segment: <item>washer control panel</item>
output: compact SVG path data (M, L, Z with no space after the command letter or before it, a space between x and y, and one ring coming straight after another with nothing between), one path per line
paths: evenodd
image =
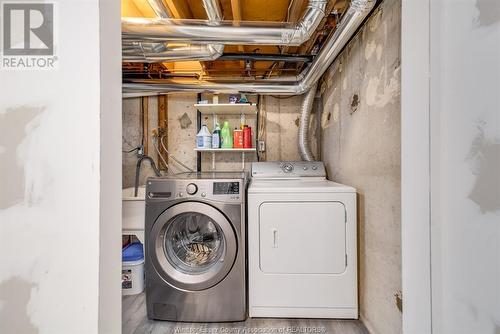
M323 162L296 161L292 161L290 162L256 162L252 163L252 169L251 173L253 178L265 178L269 179L280 178L302 178L307 177L322 178L326 178L326 171Z
M192 180L194 179L172 179L152 178L147 181L147 194L148 198L161 200L190 199L201 199L222 201L231 202L242 202L244 198L244 185L243 180L227 179L208 180L204 179Z
M216 195L239 195L240 193L240 186L239 182L228 182L224 181L220 182L217 181L213 183L213 194Z

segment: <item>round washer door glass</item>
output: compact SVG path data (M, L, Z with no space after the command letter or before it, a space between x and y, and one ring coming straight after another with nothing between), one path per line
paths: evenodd
M165 234L165 244L164 248L166 257L171 264L182 272L188 274L199 274L207 271L225 256L226 245L224 235L218 224L210 217L202 213L196 212L186 212L173 217L168 224Z
M238 244L236 235L231 223L219 210L212 206L201 202L184 202L175 205L164 211L156 220L146 241L148 252L147 256L151 261L159 275L172 286L180 289L197 291L207 289L222 281L230 271L237 256Z

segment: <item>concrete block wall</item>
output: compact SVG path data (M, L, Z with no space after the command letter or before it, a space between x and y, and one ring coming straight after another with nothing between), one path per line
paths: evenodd
M388 334L401 332L401 313L397 306L395 295L401 288L401 200L400 159L401 155L400 96L400 34L401 0L385 0L332 66L324 78L323 91L322 140L322 155L331 179L356 187L358 194L359 274L360 316L372 334L380 333Z
M136 165L137 161L137 152L125 153L141 145L142 130L141 127L141 99L125 99L122 105L122 122L123 126L122 141L122 181L123 179L122 187L125 188L134 186ZM157 97L148 98L149 124L150 130L158 127L158 108ZM140 181L141 185L145 184L145 181L148 176L154 176L154 172L149 163L144 161L141 168ZM158 163L158 156L154 148L150 146L148 154ZM148 135L150 142L152 142L152 136L151 131Z
M196 118L197 120L197 113L194 105L197 100L196 94L188 93L169 95L168 100L168 149L170 153L187 166L196 171L196 155L194 151L197 129ZM172 172L181 172L185 170L170 159L168 160Z

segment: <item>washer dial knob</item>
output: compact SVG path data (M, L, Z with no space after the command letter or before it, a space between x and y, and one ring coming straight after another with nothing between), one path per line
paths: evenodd
M292 172L294 168L292 164L288 163L284 163L286 164L283 164L282 169L285 173L290 173Z
M193 183L189 183L191 184L188 184L186 188L186 192L190 195L194 195L198 191L198 187Z

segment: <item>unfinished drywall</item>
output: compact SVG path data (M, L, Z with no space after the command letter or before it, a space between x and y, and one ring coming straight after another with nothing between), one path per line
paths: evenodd
M431 193L432 325L435 333L462 333L495 334L500 332L500 227L500 102L499 98L500 86L500 2L493 0L438 0L432 2L430 23L431 95L430 107Z
M360 316L372 334L401 333L401 313L397 306L395 295L401 288L401 243L400 228L401 218L400 195L400 16L401 1L397 0L385 0L329 70L323 82L322 155L331 179L356 187L358 195L359 273Z
M291 160L300 160L297 147L297 138L300 107L302 96L286 97L275 97L267 96L261 97L262 111L266 116L264 138L266 145L265 157L268 161ZM197 111L194 105L198 100L197 94L189 93L177 93L168 95L168 151L183 163L192 169L196 170L197 155L194 149L197 130ZM141 141L140 110L140 98L123 99L123 150L127 151L139 145ZM248 168L250 163L257 160L256 153L246 153L243 166L241 153L216 153L214 166L211 153L202 153L202 171L241 171L244 167ZM134 182L137 157L136 153L123 153L123 188L133 186ZM149 97L149 109L150 131L158 126L157 107L157 97ZM239 126L240 122L240 116L219 115L218 122L222 125L226 119L232 128ZM146 177L155 175L146 162L140 178L140 184L144 184ZM169 158L168 162L172 173L178 173L186 170ZM255 139L256 121L255 116L246 116L245 123L252 127ZM213 131L213 116L202 116L202 123L207 125ZM316 147L315 134L315 116L311 123L311 132L313 136L311 140L313 151ZM227 103L229 95L221 94L219 98L219 103ZM211 104L213 96L209 94L203 94L201 98L208 100ZM249 101L257 103L257 96L249 95ZM157 162L157 155L151 146L150 153Z
M98 0L82 1L57 1L54 13L55 38L54 47L57 53L57 69L0 69L0 185L0 333L98 333L100 328L109 333L118 333L120 329L120 249L110 249L119 238L120 215L119 186L106 193L115 196L101 202L100 196L108 185L105 175L116 167L114 159L105 166L101 166L101 148L117 151L113 139L103 140L101 136L101 125L105 126L111 135L120 133L119 108L112 102L120 99L120 51L100 53L102 44L112 47L119 42L120 30L119 6L101 4ZM99 288L108 292L108 303L99 301ZM111 188L121 173L117 170L110 180ZM104 223L115 236L100 232ZM100 265L101 253L113 256ZM116 10L117 16L101 10L103 7ZM115 277L118 281L108 281L99 274ZM107 210L106 220L101 221L101 209ZM100 311L107 317L98 325ZM119 85L108 88L99 86L112 83ZM106 113L106 123L102 122L101 112ZM85 17L85 24L74 24ZM107 71L100 72L104 66L110 66Z
M196 155L194 151L197 128L197 113L194 105L197 100L197 94L192 94L185 93L181 94L168 95L168 151L181 162L191 169L196 170ZM182 172L186 169L177 164L169 157L170 170L174 173Z

